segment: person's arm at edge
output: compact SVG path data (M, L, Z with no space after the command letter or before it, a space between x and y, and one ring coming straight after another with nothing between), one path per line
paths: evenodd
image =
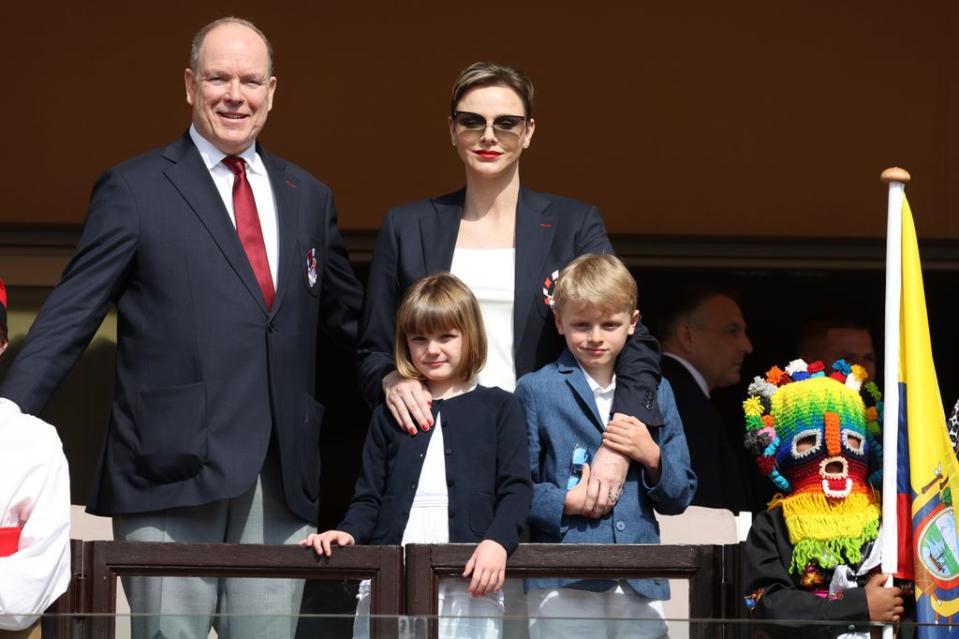
M359 373L362 392L369 406L374 407L383 402L383 378L395 369L392 353L395 315L401 293L396 270L398 256L396 235L394 230L393 215L391 210L383 219L374 250L360 324L358 340Z

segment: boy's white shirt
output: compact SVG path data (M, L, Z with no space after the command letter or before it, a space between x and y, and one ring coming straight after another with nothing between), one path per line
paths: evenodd
M577 362L586 379L588 385L593 395L599 415L603 423L604 430L610 420L616 385L616 377L614 373L608 386L604 387L594 380L578 361Z

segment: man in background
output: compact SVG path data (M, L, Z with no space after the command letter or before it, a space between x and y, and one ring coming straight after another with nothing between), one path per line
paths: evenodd
M865 368L871 380L876 381L876 353L868 326L855 319L843 317L819 318L807 320L802 326L798 345L800 357L807 362L821 360L827 366L840 359L844 359L850 364L860 364Z
M717 288L691 287L681 291L672 301L662 319L660 337L663 349L662 372L672 386L684 427L693 470L698 477L698 488L691 504L706 507L728 509L736 513L753 509L744 450L734 444L733 432L741 442L742 424L724 424L719 410L711 397L712 391L739 383L744 357L752 352L752 345L746 333L746 324L739 306L732 293Z

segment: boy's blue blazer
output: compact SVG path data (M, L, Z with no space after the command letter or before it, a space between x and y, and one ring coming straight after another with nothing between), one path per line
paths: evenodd
M621 497L611 512L599 519L563 515L563 510L573 451L576 444L588 447L591 459L600 446L605 425L601 420L585 376L568 348L557 361L521 378L515 392L526 412L533 491L533 501L530 516L530 541L541 543L624 544L659 544L659 529L652 510L669 515L682 513L695 495L696 478L691 468L683 427L671 388L665 379L660 383L657 399L665 425L651 430L661 449L661 477L656 485L648 486L642 464L631 463ZM567 587L603 592L614 584L608 581L557 579L527 579L527 589ZM663 579L628 579L629 584L641 596L656 600L669 599L668 582Z

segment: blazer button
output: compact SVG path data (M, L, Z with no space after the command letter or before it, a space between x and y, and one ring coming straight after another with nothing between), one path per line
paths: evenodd
M447 479L447 483L446 481L448 487L453 487L455 482L451 479Z
M452 450L448 448L445 450L445 454L447 455L451 455L452 451Z
M626 525L624 521L620 520L619 520L615 522L615 526L616 530L621 532L625 530L626 529Z
M274 333L276 332L276 328L273 322L270 322L267 327L268 332L270 333Z
M425 453L420 453L419 456L420 459L424 458Z
M449 511L449 518L452 519L456 516L455 515L454 511L450 510L452 511Z

